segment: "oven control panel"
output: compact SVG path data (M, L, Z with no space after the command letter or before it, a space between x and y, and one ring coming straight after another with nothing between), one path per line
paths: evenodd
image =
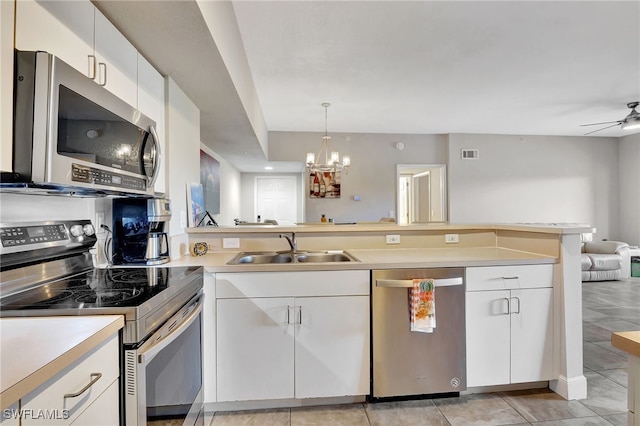
M20 223L4 223L0 224L0 253L3 254L60 246L62 247L72 245L77 246L79 242L83 245L93 245L96 240L94 227L89 220L79 220L78 221L42 222Z

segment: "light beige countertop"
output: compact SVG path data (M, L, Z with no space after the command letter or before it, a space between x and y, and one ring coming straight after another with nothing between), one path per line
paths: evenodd
M0 318L0 409L5 409L51 378L119 330L124 327L124 317L119 315L101 315L97 316L78 316L21 318Z
M310 264L297 263L226 265L239 251L232 251L210 252L203 256L194 256L188 255L171 261L167 266L203 266L213 272L245 272L323 270L391 269L398 268L421 268L444 267L477 266L490 266L524 264L553 264L559 260L555 257L510 249L491 247L482 247L478 248L432 248L364 249L350 249L346 251L357 258L360 262L320 263Z
M616 332L612 334L611 342L613 346L626 352L637 357L640 357L640 331L628 331L626 332Z

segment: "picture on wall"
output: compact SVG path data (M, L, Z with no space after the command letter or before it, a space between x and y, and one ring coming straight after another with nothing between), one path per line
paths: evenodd
M188 215L189 222L188 227L196 227L198 223L202 218L206 212L205 205L203 188L202 184L193 182L187 184L187 192L189 216Z
M340 198L341 188L341 171L310 171L309 176L309 194L310 198Z
M204 194L204 200L205 210L211 215L220 214L220 163L214 158L201 150L200 153L200 182L202 186Z

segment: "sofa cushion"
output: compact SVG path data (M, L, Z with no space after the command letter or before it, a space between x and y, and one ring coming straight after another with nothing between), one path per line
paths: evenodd
M593 270L597 270L601 271L606 270L618 270L622 269L622 258L620 255L612 254L602 254L586 253L586 256L590 258L592 265L590 269Z
M593 264L593 263L591 259L587 254L582 254L581 257L581 269L582 271L586 271L590 270Z
M583 248L584 252L589 253L614 254L621 248L628 247L627 243L615 241L599 241L595 242L589 242L585 243Z
M582 281L608 281L619 280L621 277L621 270L616 270L596 271L590 270L592 271L582 271Z

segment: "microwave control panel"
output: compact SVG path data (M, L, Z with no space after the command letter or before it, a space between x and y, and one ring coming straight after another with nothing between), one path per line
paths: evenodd
M79 182L98 185L146 191L147 187L147 183L146 179L126 175L91 167L83 166L73 163L71 173L71 180L75 182Z

